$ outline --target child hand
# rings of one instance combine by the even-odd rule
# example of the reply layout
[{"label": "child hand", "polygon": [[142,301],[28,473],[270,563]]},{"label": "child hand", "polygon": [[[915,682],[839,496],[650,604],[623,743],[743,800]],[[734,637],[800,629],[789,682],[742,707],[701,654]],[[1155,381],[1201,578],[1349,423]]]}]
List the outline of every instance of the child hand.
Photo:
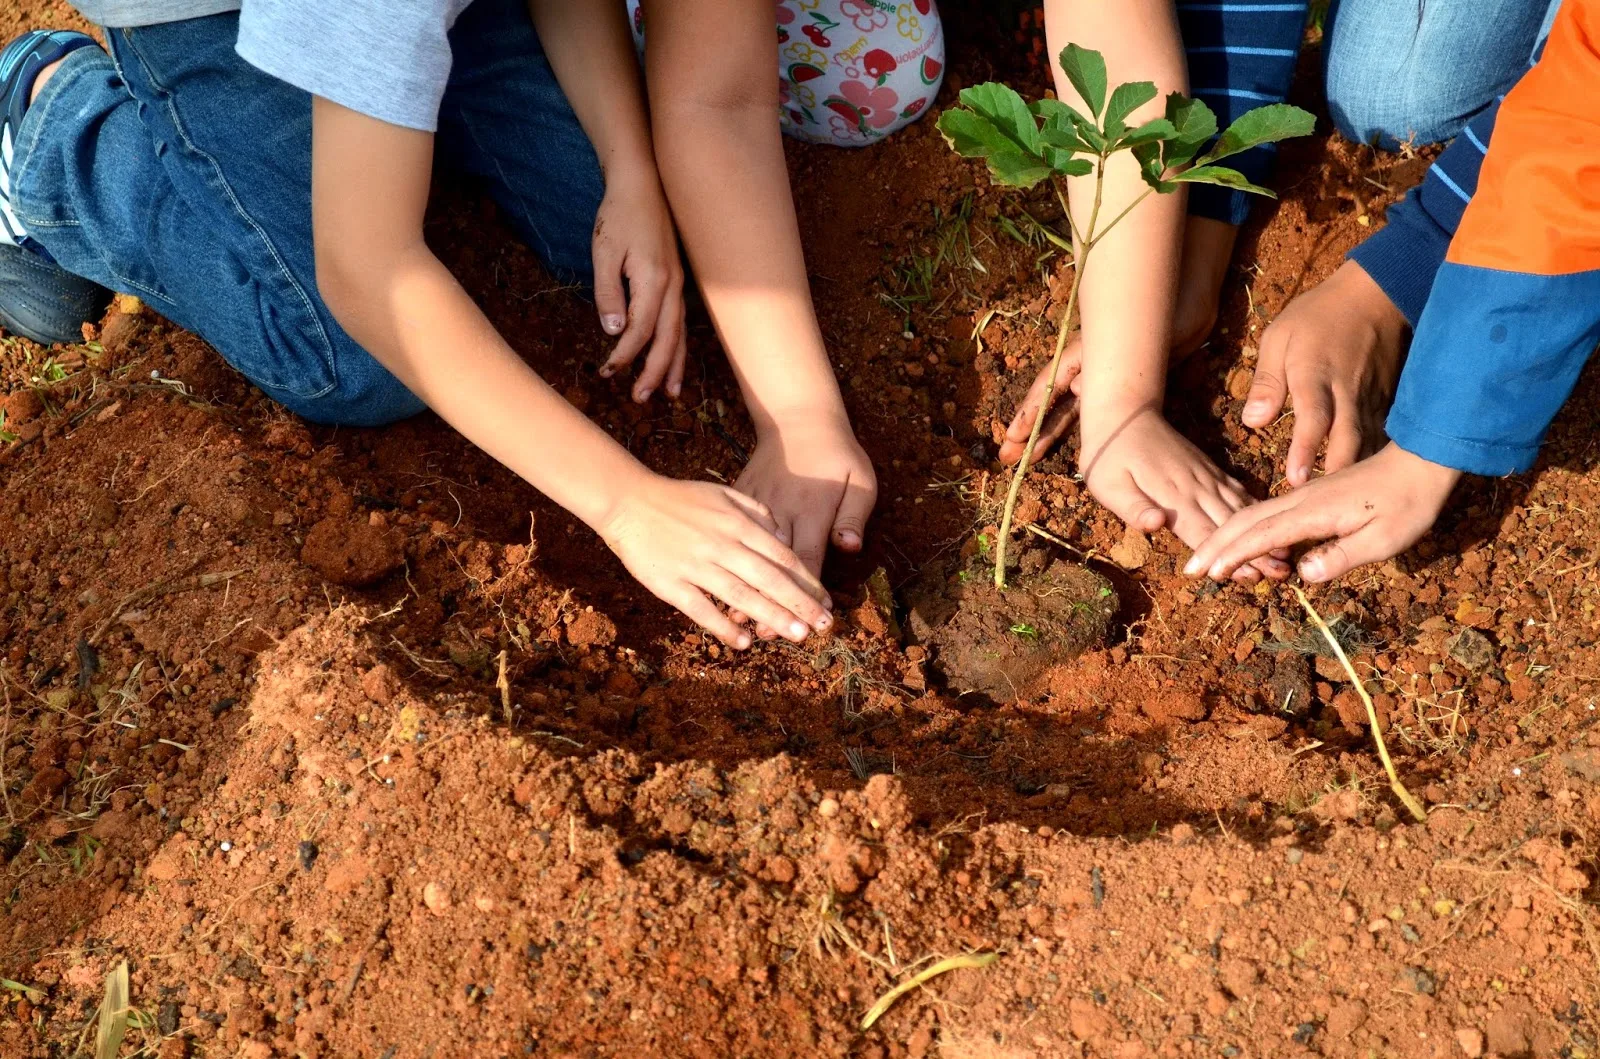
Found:
[{"label": "child hand", "polygon": [[1424,460],[1390,443],[1374,456],[1281,496],[1238,512],[1199,546],[1184,571],[1187,575],[1221,579],[1255,557],[1308,540],[1330,540],[1301,558],[1298,569],[1304,580],[1315,583],[1333,579],[1358,566],[1391,558],[1410,547],[1433,525],[1462,472]]},{"label": "child hand", "polygon": [[790,544],[813,577],[819,577],[828,542],[848,553],[861,550],[865,526],[876,502],[877,486],[873,466],[846,421],[799,421],[783,425],[760,438],[751,460],[735,484],[735,488],[770,507],[780,539]]},{"label": "child hand", "polygon": [[[1252,502],[1239,482],[1220,471],[1200,450],[1170,426],[1153,406],[1145,404],[1125,413],[1086,409],[1083,437],[1085,483],[1096,499],[1129,525],[1149,534],[1165,526],[1188,545],[1195,548],[1218,527]],[[1286,577],[1287,565],[1263,551],[1253,564],[1262,573]],[[1234,578],[1250,584],[1260,579],[1255,569],[1237,569]]]},{"label": "child hand", "polygon": [[[1209,337],[1217,321],[1221,288],[1226,275],[1238,230],[1236,226],[1205,217],[1190,216],[1186,224],[1179,284],[1169,355],[1174,364],[1201,348]],[[1065,434],[1073,422],[1076,402],[1065,395],[1080,393],[1081,341],[1074,337],[1064,352],[1051,409],[1044,424],[1034,458],[1040,458]],[[1017,408],[999,453],[1000,462],[1009,465],[1020,460],[1036,415],[1043,402],[1049,368],[1046,364]]]},{"label": "child hand", "polygon": [[1358,264],[1347,260],[1328,280],[1292,301],[1262,334],[1260,357],[1242,417],[1244,424],[1258,429],[1268,426],[1282,411],[1286,395],[1292,397],[1295,420],[1285,474],[1291,486],[1303,486],[1309,479],[1316,454],[1326,439],[1325,471],[1331,473],[1344,469],[1382,444],[1384,416],[1392,399],[1402,361],[1407,325],[1402,313]]},{"label": "child hand", "polygon": [[681,393],[687,354],[683,295],[684,275],[675,226],[654,170],[635,178],[624,175],[609,181],[597,216],[593,244],[595,302],[605,333],[620,338],[599,373],[607,378],[633,362],[649,341],[651,347],[631,393],[635,402],[644,403],[664,382],[669,395],[675,398]]},{"label": "child hand", "polygon": [[766,505],[725,486],[651,476],[641,488],[629,490],[597,528],[605,542],[645,587],[733,648],[746,649],[753,642],[749,633],[714,604],[714,599],[799,643],[814,629],[820,631],[831,626],[831,599],[805,564],[776,537],[777,525]]}]

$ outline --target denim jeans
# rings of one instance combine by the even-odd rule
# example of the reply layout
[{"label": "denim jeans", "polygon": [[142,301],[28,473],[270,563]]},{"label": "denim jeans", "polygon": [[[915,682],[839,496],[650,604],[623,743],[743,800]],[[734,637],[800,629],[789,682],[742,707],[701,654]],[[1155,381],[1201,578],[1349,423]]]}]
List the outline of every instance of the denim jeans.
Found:
[{"label": "denim jeans", "polygon": [[[225,14],[141,28],[107,30],[110,54],[85,47],[69,57],[39,95],[22,124],[11,171],[14,204],[25,227],[68,271],[140,297],[177,324],[202,336],[235,368],[287,408],[313,421],[363,426],[392,422],[423,410],[424,404],[342,330],[320,298],[315,279],[310,203],[311,96],[253,68],[236,55],[238,15]],[[438,161],[482,177],[518,232],[563,281],[590,279],[592,228],[604,188],[597,157],[551,71],[522,0],[475,0],[450,34],[455,65],[439,116]]]},{"label": "denim jeans", "polygon": [[1405,141],[1420,145],[1444,142],[1457,134],[1468,121],[1504,95],[1528,68],[1531,55],[1547,33],[1560,0],[1334,0],[1327,19],[1325,40],[1326,90],[1330,113],[1344,136],[1392,150]]}]

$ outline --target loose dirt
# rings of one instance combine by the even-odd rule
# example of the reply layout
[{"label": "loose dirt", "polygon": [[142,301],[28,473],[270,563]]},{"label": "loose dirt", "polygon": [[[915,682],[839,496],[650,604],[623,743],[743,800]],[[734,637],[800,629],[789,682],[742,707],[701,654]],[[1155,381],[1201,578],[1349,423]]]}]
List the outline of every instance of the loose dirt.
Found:
[{"label": "loose dirt", "polygon": [[[198,341],[143,310],[114,312],[83,345],[48,350],[0,339],[0,378],[17,440],[0,448],[0,977],[0,1055],[64,1056],[92,1038],[107,973],[126,960],[132,973],[127,1055],[265,1057],[644,1056],[1595,1055],[1600,750],[1594,373],[1586,374],[1533,474],[1466,484],[1415,551],[1313,593],[1375,693],[1405,780],[1430,808],[1425,825],[1397,816],[1348,678],[1307,639],[1292,594],[1181,578],[1182,546],[1164,533],[1138,548],[1074,479],[1071,449],[1044,460],[1024,496],[1028,520],[1111,586],[1120,606],[1102,645],[1041,675],[1027,696],[956,696],[905,636],[907,592],[932,563],[965,561],[1004,481],[991,456],[1013,395],[1049,353],[1067,273],[1029,218],[1050,222],[1050,198],[997,192],[922,122],[867,152],[789,146],[819,310],[854,419],[883,481],[867,554],[828,567],[843,620],[828,641],[729,654],[640,590],[593,535],[428,416],[382,431],[312,428],[272,406]],[[1176,371],[1168,414],[1257,493],[1276,491],[1293,421],[1244,430],[1236,380],[1272,315],[1331,270],[1427,165],[1320,138],[1283,150],[1282,202],[1248,229],[1211,343]],[[650,466],[687,477],[733,480],[754,438],[704,315],[694,316],[691,374],[680,402],[635,407],[623,382],[598,378],[604,350],[589,307],[547,279],[472,187],[441,188],[428,238],[529,362]],[[953,59],[946,94],[993,76],[1044,87],[1015,33],[983,4],[946,4]],[[937,959],[968,952],[1000,953],[988,968],[955,970],[906,995],[867,1033],[857,1026],[876,998]],[[5,29],[68,22],[63,6],[38,3],[0,16]]]}]

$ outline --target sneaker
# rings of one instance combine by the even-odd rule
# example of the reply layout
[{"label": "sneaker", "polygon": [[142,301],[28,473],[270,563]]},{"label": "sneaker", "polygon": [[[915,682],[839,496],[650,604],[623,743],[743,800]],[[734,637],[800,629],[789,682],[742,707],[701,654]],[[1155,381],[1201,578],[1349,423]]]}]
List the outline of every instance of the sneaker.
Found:
[{"label": "sneaker", "polygon": [[10,175],[14,146],[39,71],[81,47],[98,47],[92,37],[72,31],[31,31],[14,40],[0,52],[0,327],[43,344],[81,342],[83,323],[98,316],[110,298],[110,291],[61,269],[42,245],[30,237],[12,209]]}]

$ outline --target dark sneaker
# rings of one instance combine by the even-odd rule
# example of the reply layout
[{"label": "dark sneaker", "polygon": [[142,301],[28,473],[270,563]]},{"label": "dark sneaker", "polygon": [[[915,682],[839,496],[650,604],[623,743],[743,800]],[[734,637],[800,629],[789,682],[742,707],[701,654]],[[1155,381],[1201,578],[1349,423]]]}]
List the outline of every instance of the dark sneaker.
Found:
[{"label": "dark sneaker", "polygon": [[10,173],[14,148],[39,70],[80,48],[97,46],[91,37],[72,31],[30,31],[0,50],[0,327],[43,344],[81,342],[81,324],[98,316],[110,299],[110,292],[94,283],[64,271],[42,246],[28,235],[12,210]]}]

